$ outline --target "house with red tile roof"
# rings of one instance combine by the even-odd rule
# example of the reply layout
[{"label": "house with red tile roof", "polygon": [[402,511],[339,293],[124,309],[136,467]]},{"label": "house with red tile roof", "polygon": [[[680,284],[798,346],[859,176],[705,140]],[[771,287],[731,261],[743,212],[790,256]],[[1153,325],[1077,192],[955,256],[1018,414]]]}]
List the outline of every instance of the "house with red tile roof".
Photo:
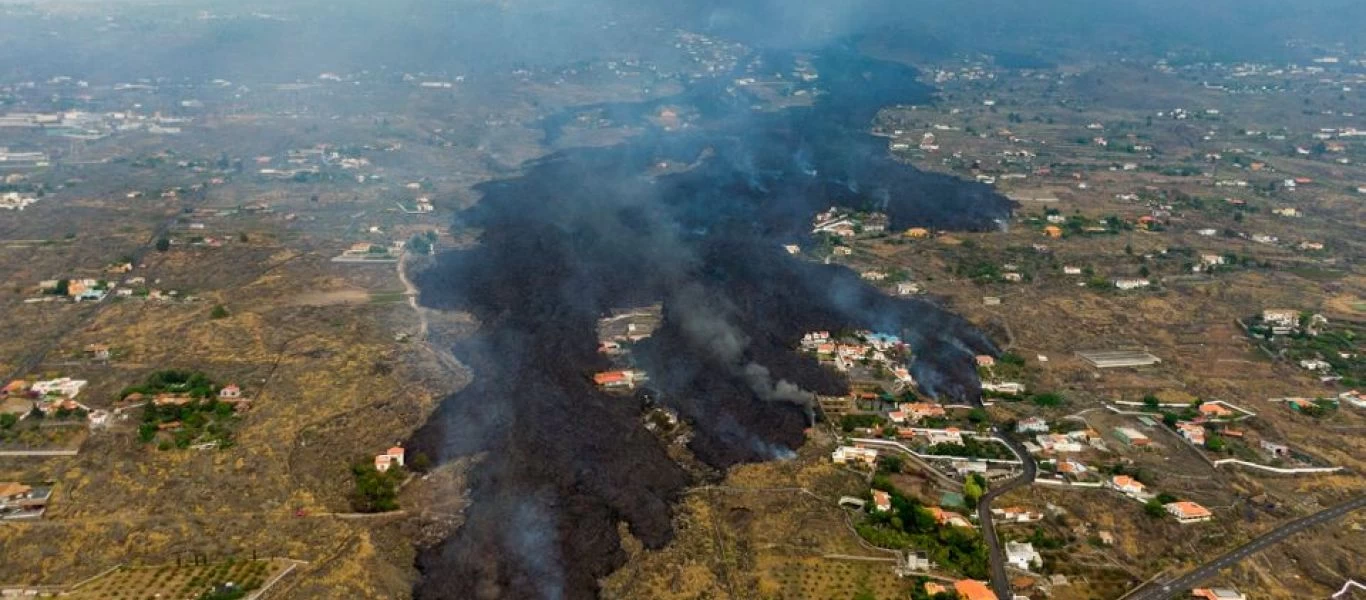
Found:
[{"label": "house with red tile roof", "polygon": [[1180,523],[1184,524],[1207,521],[1212,518],[1212,513],[1204,507],[1196,503],[1188,501],[1179,501],[1166,504],[1164,507],[1168,513],[1173,515]]},{"label": "house with red tile roof", "polygon": [[382,473],[395,466],[401,467],[405,466],[405,450],[401,447],[395,446],[382,453],[375,456],[374,462],[376,470]]},{"label": "house with red tile roof", "polygon": [[1109,483],[1112,488],[1127,495],[1136,496],[1143,494],[1145,491],[1145,486],[1141,483],[1129,476],[1123,475],[1113,476]]},{"label": "house with red tile roof", "polygon": [[939,507],[927,507],[927,509],[935,520],[937,524],[958,527],[972,528],[973,526],[966,518],[959,514],[951,511],[946,511]]},{"label": "house with red tile roof", "polygon": [[985,582],[965,579],[954,582],[954,589],[962,600],[999,600],[995,593],[989,588]]},{"label": "house with red tile roof", "polygon": [[874,509],[879,512],[886,512],[892,510],[891,497],[889,493],[881,490],[873,490],[872,494],[874,502]]}]

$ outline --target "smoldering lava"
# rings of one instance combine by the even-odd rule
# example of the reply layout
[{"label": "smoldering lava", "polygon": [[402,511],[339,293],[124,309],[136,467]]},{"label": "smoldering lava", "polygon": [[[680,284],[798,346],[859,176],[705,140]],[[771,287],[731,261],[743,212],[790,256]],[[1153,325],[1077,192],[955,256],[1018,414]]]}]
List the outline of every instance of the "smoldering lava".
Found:
[{"label": "smoldering lava", "polygon": [[[811,393],[841,394],[847,386],[840,376],[794,350],[806,330],[860,328],[899,333],[916,351],[911,372],[934,393],[975,398],[979,391],[971,356],[996,349],[965,321],[926,302],[892,298],[867,285],[846,268],[810,262],[784,252],[783,244],[803,241],[813,213],[832,205],[884,209],[898,228],[914,225],[952,229],[989,229],[1009,214],[1009,202],[982,186],[916,171],[887,157],[884,143],[863,132],[878,106],[925,99],[910,69],[836,51],[818,62],[830,93],[815,107],[758,114],[719,87],[700,86],[669,102],[701,107],[707,123],[684,134],[650,131],[616,147],[567,150],[525,166],[522,176],[481,185],[482,200],[455,224],[480,231],[477,247],[440,256],[437,266],[418,277],[425,306],[472,312],[480,322],[479,334],[458,343],[455,352],[473,370],[474,383],[448,398],[412,442],[439,460],[485,453],[471,477],[472,500],[465,523],[450,539],[420,554],[417,598],[595,598],[598,580],[625,562],[616,527],[623,521],[646,546],[659,547],[671,540],[671,504],[691,481],[642,423],[640,402],[596,390],[589,375],[609,366],[596,351],[596,321],[613,308],[663,303],[664,324],[633,352],[650,376],[660,402],[676,411],[696,429],[689,449],[714,468],[791,455],[809,424]],[[647,175],[661,159],[693,167],[660,177]],[[656,104],[613,106],[638,118]]]}]

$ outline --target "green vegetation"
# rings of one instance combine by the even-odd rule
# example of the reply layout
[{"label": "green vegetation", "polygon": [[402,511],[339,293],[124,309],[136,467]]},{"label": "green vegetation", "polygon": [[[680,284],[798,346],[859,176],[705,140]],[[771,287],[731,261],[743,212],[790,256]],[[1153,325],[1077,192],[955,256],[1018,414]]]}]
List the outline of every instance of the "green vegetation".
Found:
[{"label": "green vegetation", "polygon": [[985,493],[987,488],[987,483],[984,477],[977,473],[972,473],[965,482],[964,487],[964,497],[966,504],[969,508],[976,508],[978,502]]},{"label": "green vegetation", "polygon": [[901,473],[904,467],[904,461],[899,455],[881,455],[878,460],[878,471],[882,473],[888,473],[892,474]]},{"label": "green vegetation", "polygon": [[1292,409],[1312,418],[1319,419],[1324,418],[1330,415],[1338,409],[1338,404],[1336,401],[1320,398],[1307,403],[1305,402],[1300,402],[1292,404]]},{"label": "green vegetation", "polygon": [[1154,411],[1160,410],[1160,400],[1154,394],[1148,394],[1144,396],[1142,401],[1147,409]]},{"label": "green vegetation", "polygon": [[1223,438],[1217,435],[1210,434],[1206,436],[1205,447],[1209,450],[1216,452],[1220,452],[1226,450],[1227,444]]},{"label": "green vegetation", "polygon": [[[143,410],[143,421],[138,430],[138,439],[144,443],[157,443],[159,449],[184,448],[199,444],[216,444],[219,449],[232,446],[232,430],[238,419],[234,405],[217,399],[218,385],[199,371],[168,370],[153,373],[144,384],[125,388],[120,397],[125,398],[132,394],[137,393],[147,397]],[[160,395],[165,399],[159,405],[156,400]]]},{"label": "green vegetation", "polygon": [[398,509],[397,497],[398,487],[404,478],[404,470],[400,467],[394,466],[384,472],[380,472],[372,463],[362,462],[354,465],[352,469],[355,485],[351,500],[354,511],[365,513],[387,512]]},{"label": "green vegetation", "polygon": [[1162,502],[1155,498],[1145,502],[1144,511],[1149,517],[1158,518],[1165,516],[1166,512]]},{"label": "green vegetation", "polygon": [[1042,407],[1053,407],[1060,406],[1065,403],[1065,399],[1061,394],[1050,392],[1030,396],[1029,400],[1036,405]]},{"label": "green vegetation", "polygon": [[954,456],[974,458],[1009,459],[1015,457],[1004,445],[993,442],[983,442],[969,436],[964,436],[961,444],[948,442],[931,445],[924,450],[926,454],[946,456]]},{"label": "green vegetation", "polygon": [[146,396],[164,393],[186,394],[193,398],[205,398],[217,393],[218,387],[215,382],[202,372],[172,369],[152,373],[143,384],[124,388],[120,393],[120,399],[136,393]]},{"label": "green vegetation", "polygon": [[432,253],[434,243],[437,237],[435,232],[429,231],[422,234],[414,235],[407,244],[406,248],[419,255],[428,255]]},{"label": "green vegetation", "polygon": [[841,430],[847,433],[852,433],[855,429],[866,428],[876,428],[882,425],[884,421],[879,415],[869,414],[850,414],[841,416],[840,421]]},{"label": "green vegetation", "polygon": [[215,320],[220,319],[227,318],[230,314],[224,306],[220,304],[215,304],[210,311],[210,318]]},{"label": "green vegetation", "polygon": [[14,425],[18,423],[19,419],[17,415],[10,413],[0,413],[0,429],[4,429],[6,430],[11,429]]},{"label": "green vegetation", "polygon": [[891,497],[892,511],[870,513],[865,520],[856,525],[857,532],[872,544],[889,548],[923,550],[942,568],[971,578],[984,579],[988,577],[989,559],[987,548],[980,535],[973,529],[938,525],[930,511],[916,500],[903,495],[883,477],[876,477],[873,483],[874,488],[887,492]]},{"label": "green vegetation", "polygon": [[1337,321],[1316,327],[1317,335],[1310,334],[1311,315],[1301,315],[1301,326],[1290,335],[1272,336],[1269,329],[1255,319],[1249,325],[1248,331],[1271,354],[1281,356],[1295,364],[1303,360],[1322,360],[1330,365],[1331,374],[1342,377],[1340,384],[1347,388],[1366,386],[1366,352],[1362,351],[1360,340],[1366,326],[1358,322]]},{"label": "green vegetation", "polygon": [[155,243],[155,249],[160,252],[167,252],[170,248],[170,239],[163,237],[158,239]]}]

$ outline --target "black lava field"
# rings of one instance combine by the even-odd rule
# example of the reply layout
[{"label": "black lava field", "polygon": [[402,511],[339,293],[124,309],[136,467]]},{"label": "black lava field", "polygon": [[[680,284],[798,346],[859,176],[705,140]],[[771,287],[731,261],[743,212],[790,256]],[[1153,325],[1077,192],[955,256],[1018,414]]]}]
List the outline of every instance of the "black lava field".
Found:
[{"label": "black lava field", "polygon": [[[910,68],[835,50],[816,62],[826,93],[815,107],[760,113],[719,86],[699,86],[664,102],[603,107],[619,119],[635,119],[648,131],[616,147],[565,150],[524,166],[519,176],[480,185],[481,201],[454,224],[480,233],[477,246],[447,253],[417,279],[425,307],[472,312],[481,323],[478,333],[459,342],[453,351],[473,371],[473,383],[446,399],[411,443],[441,461],[485,452],[471,475],[472,503],[455,535],[419,555],[418,599],[595,599],[598,580],[624,563],[616,528],[622,521],[650,548],[670,542],[673,501],[695,480],[667,456],[660,440],[643,426],[641,401],[597,391],[590,375],[609,366],[597,351],[596,321],[612,309],[663,303],[665,323],[633,352],[648,373],[658,402],[673,409],[696,430],[689,449],[704,462],[719,469],[746,461],[782,459],[801,443],[812,419],[808,393],[844,393],[843,378],[795,351],[804,331],[864,328],[901,335],[916,353],[911,372],[929,393],[976,399],[979,391],[972,355],[997,352],[989,340],[958,317],[927,302],[889,297],[841,266],[819,264],[787,253],[782,244],[807,242],[811,216],[832,205],[885,211],[895,227],[990,230],[1009,215],[1010,203],[984,186],[918,171],[887,156],[885,141],[865,133],[878,107],[927,100]],[[643,117],[665,103],[699,107],[703,125],[677,134],[650,129]],[[663,160],[692,167],[660,176],[649,172]],[[547,138],[556,134],[556,119],[549,119]]]}]

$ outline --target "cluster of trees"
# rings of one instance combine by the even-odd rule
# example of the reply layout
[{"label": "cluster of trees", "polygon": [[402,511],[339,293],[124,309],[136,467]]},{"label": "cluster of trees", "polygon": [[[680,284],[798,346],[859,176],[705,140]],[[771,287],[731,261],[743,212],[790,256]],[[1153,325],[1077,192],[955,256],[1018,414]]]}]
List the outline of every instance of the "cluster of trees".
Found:
[{"label": "cluster of trees", "polygon": [[987,481],[983,476],[977,473],[973,473],[969,475],[964,484],[964,496],[966,504],[970,508],[976,508],[978,502],[985,493],[987,489]]},{"label": "cluster of trees", "polygon": [[[143,420],[138,429],[139,440],[145,444],[156,441],[165,424],[179,423],[179,426],[169,431],[169,439],[163,438],[159,449],[186,448],[197,441],[217,441],[220,448],[231,446],[231,422],[235,417],[234,405],[217,400],[218,385],[203,372],[186,370],[165,370],[151,374],[143,384],[126,388],[120,394],[121,399],[136,392],[149,398],[143,408]],[[151,400],[155,395],[165,393],[182,394],[189,397],[190,401],[179,405],[169,404],[158,406]]]},{"label": "cluster of trees", "polygon": [[398,510],[397,493],[405,475],[402,467],[394,466],[384,472],[380,472],[372,463],[361,462],[354,465],[352,469],[355,485],[351,500],[353,508],[356,512],[370,513]]},{"label": "cluster of trees", "polygon": [[846,433],[852,433],[855,429],[866,428],[876,428],[881,426],[885,421],[881,416],[873,414],[847,414],[840,417],[840,425],[842,430]]},{"label": "cluster of trees", "polygon": [[891,497],[892,510],[884,512],[876,511],[870,512],[867,519],[855,526],[858,532],[871,543],[882,547],[903,549],[910,548],[926,551],[932,561],[947,569],[961,573],[968,578],[984,579],[989,576],[989,557],[986,545],[979,534],[970,528],[940,527],[928,509],[915,499],[904,496],[884,477],[875,477],[872,488],[887,492]]},{"label": "cluster of trees", "polygon": [[171,405],[157,406],[149,402],[144,408],[143,421],[139,426],[138,433],[139,440],[144,443],[150,443],[156,440],[164,424],[179,423],[179,427],[169,432],[170,440],[163,440],[159,448],[165,451],[173,447],[183,449],[198,441],[217,441],[220,448],[231,445],[231,429],[228,425],[235,416],[234,407],[230,404],[210,398],[190,402],[179,406]]},{"label": "cluster of trees", "polygon": [[193,398],[205,398],[216,394],[220,387],[203,372],[192,370],[169,369],[155,372],[148,376],[143,384],[126,387],[120,393],[120,399],[135,393],[146,395],[153,395],[163,393],[185,394]]},{"label": "cluster of trees", "polygon": [[426,232],[425,234],[415,235],[406,243],[406,248],[416,254],[423,255],[431,254],[436,236],[435,232]]},{"label": "cluster of trees", "polygon": [[1320,359],[1330,364],[1334,373],[1342,378],[1340,385],[1349,388],[1366,385],[1366,353],[1361,352],[1359,348],[1360,342],[1358,332],[1352,328],[1360,326],[1350,325],[1343,327],[1321,331],[1316,335],[1309,335],[1302,326],[1298,332],[1291,334],[1285,342],[1284,353],[1287,358],[1296,361],[1306,359]]},{"label": "cluster of trees", "polygon": [[1164,505],[1178,501],[1177,497],[1171,494],[1163,492],[1148,501],[1145,505],[1144,510],[1147,515],[1154,518],[1163,518],[1167,513]]},{"label": "cluster of trees", "polygon": [[948,442],[931,445],[924,450],[925,454],[979,458],[1004,459],[1014,458],[1013,454],[1002,444],[991,442],[983,442],[969,436],[964,436],[961,444]]}]

